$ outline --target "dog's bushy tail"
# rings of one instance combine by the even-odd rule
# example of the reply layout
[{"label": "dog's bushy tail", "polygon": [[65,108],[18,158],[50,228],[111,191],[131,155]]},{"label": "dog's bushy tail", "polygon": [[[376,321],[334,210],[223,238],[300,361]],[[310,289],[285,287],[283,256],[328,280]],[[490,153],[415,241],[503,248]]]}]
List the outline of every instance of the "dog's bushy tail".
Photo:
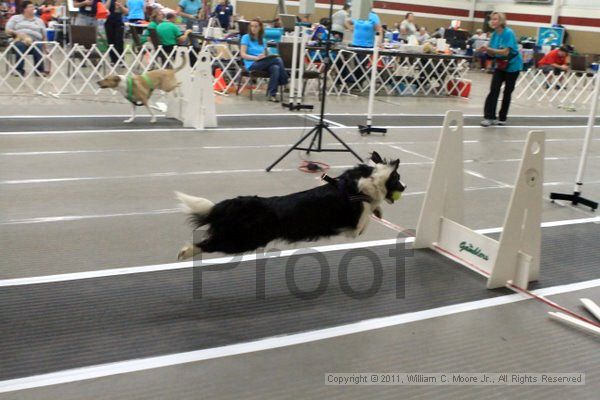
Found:
[{"label": "dog's bushy tail", "polygon": [[190,220],[195,228],[205,225],[204,221],[214,206],[214,204],[209,200],[202,198],[189,195],[176,191],[175,194],[181,203],[181,210],[190,215]]}]

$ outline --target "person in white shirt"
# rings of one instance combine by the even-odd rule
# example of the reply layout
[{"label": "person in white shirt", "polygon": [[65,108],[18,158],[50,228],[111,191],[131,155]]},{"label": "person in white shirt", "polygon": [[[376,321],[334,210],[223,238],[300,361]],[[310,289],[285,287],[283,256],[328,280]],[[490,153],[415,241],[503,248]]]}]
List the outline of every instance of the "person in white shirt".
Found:
[{"label": "person in white shirt", "polygon": [[346,3],[343,6],[343,8],[332,15],[332,35],[342,41],[344,35],[345,27],[350,17],[349,11],[350,9],[350,5]]},{"label": "person in white shirt", "polygon": [[44,48],[43,44],[39,43],[31,44],[35,42],[45,41],[47,37],[45,23],[39,18],[35,16],[35,7],[31,1],[26,0],[22,2],[22,14],[13,15],[8,21],[5,28],[8,35],[14,37],[14,45],[18,58],[16,70],[21,76],[25,76],[24,63],[25,65],[25,54],[28,52],[33,58],[35,68],[38,75],[47,75],[44,69],[43,54]]},{"label": "person in white shirt", "polygon": [[414,22],[415,18],[413,13],[407,13],[405,17],[405,20],[401,22],[400,28],[405,30],[408,36],[417,34],[417,29],[415,24]]},{"label": "person in white shirt", "polygon": [[419,29],[419,33],[416,36],[417,39],[420,45],[424,44],[425,42],[429,40],[430,36],[427,31],[426,27],[422,27]]},{"label": "person in white shirt", "polygon": [[486,51],[481,51],[481,48],[488,44],[488,38],[486,33],[481,29],[477,29],[475,34],[471,38],[471,40],[474,52],[473,54],[475,58],[479,60],[480,64],[480,67],[482,71],[486,70],[486,64],[488,59]]}]

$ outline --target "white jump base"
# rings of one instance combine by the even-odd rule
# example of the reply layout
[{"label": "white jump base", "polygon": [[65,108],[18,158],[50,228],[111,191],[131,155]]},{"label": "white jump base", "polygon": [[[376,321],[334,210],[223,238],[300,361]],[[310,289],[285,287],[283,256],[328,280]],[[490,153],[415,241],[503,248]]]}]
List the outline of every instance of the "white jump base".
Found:
[{"label": "white jump base", "polygon": [[541,245],[541,221],[545,133],[541,131],[530,131],[527,139],[513,191],[504,222],[502,234],[499,241],[478,233],[462,224],[464,208],[463,119],[462,113],[450,110],[446,115],[427,189],[425,200],[418,222],[414,248],[430,248],[456,261],[487,278],[487,288],[491,289],[503,287],[509,282],[526,290],[529,282],[537,280],[539,276]]}]

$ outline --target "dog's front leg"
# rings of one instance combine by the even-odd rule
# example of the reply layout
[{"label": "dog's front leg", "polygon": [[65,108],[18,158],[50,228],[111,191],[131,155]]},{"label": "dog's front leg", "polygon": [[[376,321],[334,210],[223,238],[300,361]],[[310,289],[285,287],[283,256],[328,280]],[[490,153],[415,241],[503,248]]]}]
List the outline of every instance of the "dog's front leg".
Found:
[{"label": "dog's front leg", "polygon": [[124,123],[130,123],[134,121],[136,116],[136,108],[135,104],[132,103],[132,113],[130,118],[125,120],[124,119]]},{"label": "dog's front leg", "polygon": [[377,206],[373,211],[373,214],[379,219],[381,219],[383,214],[382,215],[382,211],[381,207]]},{"label": "dog's front leg", "polygon": [[357,237],[362,234],[365,230],[369,222],[371,212],[371,208],[369,203],[363,202],[363,212],[362,212],[358,222],[356,228],[353,232],[353,237]]}]

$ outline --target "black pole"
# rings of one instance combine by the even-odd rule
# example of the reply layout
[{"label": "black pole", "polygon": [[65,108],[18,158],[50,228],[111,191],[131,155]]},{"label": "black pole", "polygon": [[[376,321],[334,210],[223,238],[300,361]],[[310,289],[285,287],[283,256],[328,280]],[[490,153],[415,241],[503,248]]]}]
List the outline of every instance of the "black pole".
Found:
[{"label": "black pole", "polygon": [[[308,153],[312,151],[317,152],[349,152],[355,156],[359,161],[363,161],[361,157],[352,149],[337,135],[330,129],[324,117],[325,113],[327,88],[327,80],[331,62],[330,52],[331,48],[333,4],[333,0],[329,0],[329,17],[327,27],[328,33],[325,48],[325,65],[323,81],[321,91],[321,105],[319,119],[318,123],[314,127],[273,163],[266,168],[267,173],[290,153],[294,150],[302,150]],[[323,130],[328,132],[345,148],[341,149],[332,149],[322,148],[322,140]],[[300,147],[301,143],[312,135],[313,135],[309,148]],[[300,56],[302,60],[305,55],[302,54]],[[317,146],[313,148],[316,141]]]}]

